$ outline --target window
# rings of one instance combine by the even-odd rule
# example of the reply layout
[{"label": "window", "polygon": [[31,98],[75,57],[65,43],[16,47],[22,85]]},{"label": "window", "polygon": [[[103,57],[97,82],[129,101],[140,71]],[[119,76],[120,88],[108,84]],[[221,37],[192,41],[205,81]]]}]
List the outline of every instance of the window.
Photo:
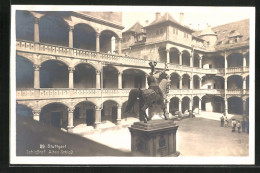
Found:
[{"label": "window", "polygon": [[188,38],[188,33],[184,32],[184,38]]},{"label": "window", "polygon": [[177,28],[173,28],[173,34],[179,35],[178,34],[178,29]]}]

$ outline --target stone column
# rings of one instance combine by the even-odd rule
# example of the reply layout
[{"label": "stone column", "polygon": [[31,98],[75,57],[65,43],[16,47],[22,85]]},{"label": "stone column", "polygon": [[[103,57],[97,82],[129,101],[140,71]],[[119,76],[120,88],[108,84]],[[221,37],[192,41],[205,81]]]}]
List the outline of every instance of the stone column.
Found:
[{"label": "stone column", "polygon": [[39,74],[40,68],[42,66],[35,64],[34,64],[33,68],[34,66],[34,88],[40,88],[40,72]]},{"label": "stone column", "polygon": [[226,97],[224,100],[225,104],[225,108],[224,115],[227,116],[228,114],[228,101]]},{"label": "stone column", "polygon": [[227,78],[225,76],[224,81],[224,89],[227,90]]},{"label": "stone column", "polygon": [[225,51],[224,60],[225,69],[228,68],[227,60],[227,56]]},{"label": "stone column", "polygon": [[245,71],[246,65],[246,55],[243,55],[243,71]]},{"label": "stone column", "polygon": [[74,84],[73,73],[75,69],[76,68],[70,67],[68,68],[69,72],[69,88],[74,88]]},{"label": "stone column", "polygon": [[193,67],[193,56],[191,54],[190,59],[190,67]]},{"label": "stone column", "polygon": [[180,76],[179,79],[179,89],[182,89],[182,76]]},{"label": "stone column", "polygon": [[32,111],[33,115],[33,119],[36,121],[40,121],[40,114],[41,110],[36,109]]},{"label": "stone column", "polygon": [[201,111],[202,107],[201,108],[201,103],[202,99],[199,99],[199,108],[198,112],[200,115]]},{"label": "stone column", "polygon": [[100,89],[100,73],[102,73],[98,70],[96,70],[96,89]]},{"label": "stone column", "polygon": [[95,126],[94,124],[95,128],[98,128],[99,124],[100,126],[101,120],[101,113],[102,107],[100,106],[96,106],[95,109]]},{"label": "stone column", "polygon": [[122,72],[118,72],[118,89],[122,89]]},{"label": "stone column", "polygon": [[122,49],[121,51],[121,46],[122,38],[119,38],[117,39],[118,43],[118,54],[121,55],[122,53],[121,54]]},{"label": "stone column", "polygon": [[74,26],[69,26],[69,47],[72,48],[73,48],[73,34]]},{"label": "stone column", "polygon": [[166,49],[167,59],[166,58],[168,64],[169,62],[170,64],[170,55],[169,54],[170,50],[168,49]]},{"label": "stone column", "polygon": [[202,57],[200,57],[199,60],[199,68],[202,68]]},{"label": "stone column", "polygon": [[183,53],[179,52],[179,65],[182,65],[182,54]]},{"label": "stone column", "polygon": [[74,107],[69,107],[68,110],[68,121],[67,130],[69,133],[73,133],[73,127],[74,129],[73,121],[73,117]]},{"label": "stone column", "polygon": [[202,83],[202,79],[200,77],[199,79],[199,89],[201,89]]},{"label": "stone column", "polygon": [[117,106],[117,124],[120,124],[121,122],[121,109],[122,107],[119,103]]},{"label": "stone column", "polygon": [[182,100],[180,98],[179,103],[178,111],[182,114]]},{"label": "stone column", "polygon": [[246,115],[247,114],[246,107],[246,100],[243,100],[243,115]]},{"label": "stone column", "polygon": [[193,89],[193,77],[190,77],[190,89]]},{"label": "stone column", "polygon": [[99,37],[100,39],[100,34],[98,33],[96,33],[96,52],[100,52],[100,40]]},{"label": "stone column", "polygon": [[40,41],[39,36],[39,21],[40,19],[36,17],[34,17],[34,42],[39,42]]}]

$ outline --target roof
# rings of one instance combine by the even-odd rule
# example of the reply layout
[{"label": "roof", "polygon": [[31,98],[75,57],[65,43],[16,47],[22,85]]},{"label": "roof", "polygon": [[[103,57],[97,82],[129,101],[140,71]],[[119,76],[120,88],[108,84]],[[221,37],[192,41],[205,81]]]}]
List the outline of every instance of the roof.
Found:
[{"label": "roof", "polygon": [[123,33],[129,32],[142,33],[143,33],[143,29],[142,31],[143,26],[138,22],[136,22],[133,26]]},{"label": "roof", "polygon": [[[217,37],[217,40],[215,46],[216,47],[228,46],[228,45],[240,44],[243,42],[247,42],[249,39],[249,19],[246,19],[242,20],[226,24],[213,27],[211,29]],[[240,38],[238,42],[236,43],[231,43],[229,42],[233,37],[238,37]],[[195,36],[200,36],[204,34],[203,31],[197,31],[192,34]]]},{"label": "roof", "polygon": [[208,35],[216,35],[215,32],[212,31],[211,27],[208,27],[202,31],[199,35],[199,36]]},{"label": "roof", "polygon": [[161,24],[167,22],[171,22],[169,23],[175,24],[179,26],[192,32],[194,31],[190,28],[186,26],[182,25],[173,18],[170,14],[171,13],[166,12],[165,14],[157,19],[156,19],[151,23],[147,26],[143,27],[146,28],[156,25]]}]

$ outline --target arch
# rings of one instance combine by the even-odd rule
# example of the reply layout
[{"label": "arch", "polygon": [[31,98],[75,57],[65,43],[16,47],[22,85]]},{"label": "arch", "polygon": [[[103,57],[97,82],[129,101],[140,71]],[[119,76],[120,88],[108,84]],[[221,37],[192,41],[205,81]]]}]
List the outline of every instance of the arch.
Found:
[{"label": "arch", "polygon": [[136,70],[141,72],[145,74],[145,75],[149,75],[149,72],[145,71],[145,70],[140,68],[139,70],[139,68],[127,67],[123,69],[122,72],[123,73],[124,73],[129,70]]},{"label": "arch", "polygon": [[41,59],[39,62],[39,63],[42,67],[42,64],[48,61],[58,61],[64,64],[68,67],[70,67],[70,63],[63,58],[56,57],[52,56],[44,56],[40,57]]},{"label": "arch", "polygon": [[116,38],[119,38],[119,36],[115,31],[108,29],[103,29],[100,33],[100,35],[105,32],[110,32],[114,35],[112,36],[116,36]]},{"label": "arch", "polygon": [[33,62],[26,58],[22,56],[16,56],[16,88],[33,88],[34,86],[34,73]]},{"label": "arch", "polygon": [[192,103],[193,103],[192,107],[192,111],[198,113],[199,113],[199,106],[200,98],[198,96],[194,96],[193,99]]},{"label": "arch", "polygon": [[88,63],[81,63],[77,65],[76,65],[74,69],[73,76],[74,88],[96,88],[96,70],[94,66]]},{"label": "arch", "polygon": [[165,46],[161,46],[158,48],[159,62],[166,63],[167,62],[167,58],[166,47]]},{"label": "arch", "polygon": [[54,102],[45,104],[45,105],[41,107],[40,117],[40,121],[46,124],[49,124],[57,128],[66,128],[68,124],[68,108],[66,104],[55,101]]},{"label": "arch", "polygon": [[129,118],[137,118],[138,120],[140,119],[139,116],[139,100],[137,100],[132,109],[131,112],[127,113],[125,113],[125,111],[128,100],[126,100],[126,101],[122,103],[122,110],[121,119],[123,119],[127,120]]},{"label": "arch", "polygon": [[96,49],[96,34],[97,32],[95,28],[88,24],[84,23],[79,23],[75,25],[74,24],[73,37],[73,47],[77,48],[90,50],[94,51],[98,51]]},{"label": "arch", "polygon": [[87,126],[94,126],[95,120],[95,103],[94,103],[90,101],[79,101],[75,106],[74,113],[73,111],[73,116],[74,120],[73,123],[75,127],[81,124],[83,124]]},{"label": "arch", "polygon": [[228,77],[227,80],[227,88],[230,89],[242,89],[243,87],[243,81],[241,76],[239,75],[232,75]]},{"label": "arch", "polygon": [[200,63],[200,57],[198,53],[194,53],[193,58],[193,67],[199,67]]},{"label": "arch", "polygon": [[225,60],[224,56],[217,54],[218,55],[214,55],[214,60],[213,63],[214,61],[213,68],[225,68]]},{"label": "arch", "polygon": [[227,60],[227,64],[228,68],[233,67],[242,67],[243,65],[243,54],[239,53],[230,53],[232,54],[228,55]]},{"label": "arch", "polygon": [[190,54],[187,50],[183,50],[182,53],[182,65],[189,66],[190,66]]},{"label": "arch", "polygon": [[215,82],[213,88],[216,89],[224,89],[224,86],[225,80],[223,76],[215,76],[214,78]]},{"label": "arch", "polygon": [[182,75],[182,89],[190,89],[190,82],[191,78],[190,80],[190,75],[186,73]]},{"label": "arch", "polygon": [[104,66],[103,69],[103,88],[118,88],[118,71],[115,67],[108,65],[106,66]]},{"label": "arch", "polygon": [[105,29],[106,30],[102,30],[102,32],[100,34],[100,51],[105,53],[114,54],[116,46],[115,43],[116,45],[116,39],[114,38],[117,38],[118,40],[119,36],[115,32],[111,30]]},{"label": "arch", "polygon": [[231,114],[238,114],[242,115],[243,113],[243,103],[242,98],[234,96],[230,97],[228,99],[228,113]]},{"label": "arch", "polygon": [[16,25],[16,39],[20,39],[25,40],[34,41],[34,16],[28,11],[20,10],[16,10],[16,15],[15,13],[16,21],[15,19]]},{"label": "arch", "polygon": [[122,88],[146,88],[146,78],[145,74],[146,74],[143,70],[137,69],[136,69],[130,68],[132,69],[128,69],[123,71],[122,80]]},{"label": "arch", "polygon": [[68,46],[69,40],[69,26],[67,22],[65,21],[63,17],[59,16],[60,13],[54,12],[56,13],[48,13],[42,17],[40,18],[39,25],[39,30],[40,42],[45,43],[51,44],[64,46]]},{"label": "arch", "polygon": [[100,68],[98,67],[99,66],[89,61],[85,62],[79,61],[75,63],[74,63],[73,67],[76,68],[76,66],[77,66],[81,64],[86,64],[93,67],[94,69],[100,71]]},{"label": "arch", "polygon": [[176,97],[172,97],[170,100],[169,107],[169,111],[172,115],[176,115],[178,111],[179,112],[180,111],[179,104],[180,98]]},{"label": "arch", "polygon": [[171,89],[179,89],[180,87],[180,77],[181,77],[178,73],[174,72],[172,73],[171,74],[171,78],[170,76],[171,83],[170,81]]},{"label": "arch", "polygon": [[193,78],[193,89],[200,89],[200,80],[201,80],[199,76],[198,75],[194,75]]},{"label": "arch", "polygon": [[28,105],[17,103],[16,104],[16,116],[25,117],[33,117],[32,108],[27,106]]},{"label": "arch", "polygon": [[184,96],[182,99],[182,109],[181,109],[183,114],[187,114],[190,108],[190,98],[188,96]]},{"label": "arch", "polygon": [[117,114],[118,114],[117,110],[118,106],[118,102],[114,100],[109,99],[109,100],[104,101],[103,104],[103,108],[101,112],[101,121],[111,121],[109,122],[116,123],[117,121]]},{"label": "arch", "polygon": [[[57,60],[48,60],[41,64],[40,75],[40,87],[43,88],[68,88],[69,82],[69,73],[67,64],[64,63],[64,62]],[[54,62],[56,63],[53,63]]]},{"label": "arch", "polygon": [[171,48],[170,49],[169,55],[170,57],[170,63],[175,64],[179,64],[180,63],[179,60],[180,52],[177,48],[173,47]]},{"label": "arch", "polygon": [[224,113],[225,105],[224,98],[220,96],[213,96],[211,99],[212,108],[212,112]]}]

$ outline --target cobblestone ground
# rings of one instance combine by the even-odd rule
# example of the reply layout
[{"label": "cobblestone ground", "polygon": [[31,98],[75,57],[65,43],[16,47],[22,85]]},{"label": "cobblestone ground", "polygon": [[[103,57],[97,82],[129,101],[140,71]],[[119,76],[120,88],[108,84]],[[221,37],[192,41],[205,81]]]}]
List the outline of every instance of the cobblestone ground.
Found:
[{"label": "cobblestone ground", "polygon": [[[180,157],[191,156],[247,156],[249,153],[249,141],[248,134],[243,133],[231,132],[231,127],[220,127],[220,120],[208,119],[201,117],[197,117],[193,118],[183,119],[182,121],[176,122],[179,126],[177,134],[177,150],[181,153]],[[96,133],[84,135],[84,137],[88,138],[101,143],[110,147],[124,151],[130,151],[131,141],[130,134],[128,128],[120,128],[122,129],[117,129],[105,131],[100,133]]]}]

